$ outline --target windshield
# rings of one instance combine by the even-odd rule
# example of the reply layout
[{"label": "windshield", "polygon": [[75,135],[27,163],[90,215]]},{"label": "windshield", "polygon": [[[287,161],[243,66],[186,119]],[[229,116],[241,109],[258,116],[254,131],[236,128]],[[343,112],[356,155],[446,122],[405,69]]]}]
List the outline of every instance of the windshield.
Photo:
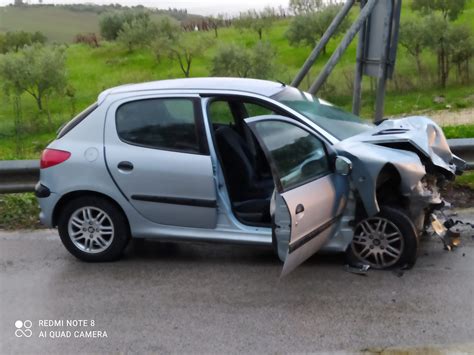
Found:
[{"label": "windshield", "polygon": [[307,117],[322,128],[338,139],[342,140],[366,131],[370,129],[373,125],[363,120],[357,116],[333,105],[308,93],[304,92],[292,87],[287,87],[280,92],[272,97],[274,99],[286,105]]}]

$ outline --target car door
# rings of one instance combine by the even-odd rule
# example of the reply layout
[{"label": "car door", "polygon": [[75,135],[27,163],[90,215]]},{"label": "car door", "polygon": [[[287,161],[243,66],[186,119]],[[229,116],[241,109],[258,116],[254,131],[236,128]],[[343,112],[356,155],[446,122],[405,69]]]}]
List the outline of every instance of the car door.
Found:
[{"label": "car door", "polygon": [[273,177],[275,181],[276,190],[272,199],[273,240],[276,245],[279,257],[284,262],[282,276],[286,275],[316,252],[332,237],[336,234],[347,200],[349,189],[349,185],[347,177],[335,173],[333,168],[334,154],[328,154],[328,149],[324,142],[305,126],[293,120],[280,116],[259,116],[245,120],[262,147],[271,167]]},{"label": "car door", "polygon": [[138,212],[151,221],[162,224],[185,227],[215,228],[217,215],[216,206],[216,191],[211,160],[203,126],[200,98],[196,96],[187,96],[171,97],[167,96],[153,97],[148,96],[122,100],[113,103],[109,108],[107,114],[105,136],[105,151],[107,166],[117,186]]}]

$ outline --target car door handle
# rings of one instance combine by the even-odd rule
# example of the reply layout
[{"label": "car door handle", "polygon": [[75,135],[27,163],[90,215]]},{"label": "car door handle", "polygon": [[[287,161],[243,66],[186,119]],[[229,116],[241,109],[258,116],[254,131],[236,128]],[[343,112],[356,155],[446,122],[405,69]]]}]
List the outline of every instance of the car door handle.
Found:
[{"label": "car door handle", "polygon": [[304,212],[304,206],[302,204],[298,204],[296,207],[295,214],[299,214],[303,212]]},{"label": "car door handle", "polygon": [[125,171],[129,171],[133,170],[134,167],[132,163],[128,161],[123,161],[119,163],[117,167],[118,167],[119,170]]}]

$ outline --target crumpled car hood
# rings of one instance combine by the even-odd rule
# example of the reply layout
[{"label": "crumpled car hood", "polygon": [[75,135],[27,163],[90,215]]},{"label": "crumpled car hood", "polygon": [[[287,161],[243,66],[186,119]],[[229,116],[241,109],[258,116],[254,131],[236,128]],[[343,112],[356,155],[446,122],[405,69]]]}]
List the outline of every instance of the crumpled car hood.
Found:
[{"label": "crumpled car hood", "polygon": [[429,118],[412,116],[404,118],[387,120],[367,131],[344,140],[333,146],[340,155],[348,157],[352,161],[353,167],[351,178],[352,184],[359,194],[369,215],[374,215],[380,210],[376,196],[377,180],[380,173],[387,164],[394,166],[400,174],[401,180],[401,194],[409,196],[425,175],[434,170],[441,172],[448,178],[454,178],[457,168],[461,170],[463,161],[452,154],[441,128]]},{"label": "crumpled car hood", "polygon": [[[421,116],[413,116],[405,118],[385,120],[381,124],[366,132],[356,135],[344,141],[359,141],[367,143],[371,143],[397,149],[410,150],[414,149],[432,162],[436,166],[445,170],[453,174],[456,172],[456,165],[452,154],[443,132],[439,126],[429,118]],[[407,145],[407,143],[412,146],[412,149]]]}]

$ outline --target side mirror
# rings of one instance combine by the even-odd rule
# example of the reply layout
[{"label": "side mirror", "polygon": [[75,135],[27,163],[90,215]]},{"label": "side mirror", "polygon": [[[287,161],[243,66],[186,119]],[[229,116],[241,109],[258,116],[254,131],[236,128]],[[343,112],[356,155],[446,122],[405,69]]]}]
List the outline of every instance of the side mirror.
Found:
[{"label": "side mirror", "polygon": [[350,174],[352,170],[352,163],[348,158],[341,156],[337,156],[335,160],[335,172],[341,175],[345,176],[350,175]]}]

